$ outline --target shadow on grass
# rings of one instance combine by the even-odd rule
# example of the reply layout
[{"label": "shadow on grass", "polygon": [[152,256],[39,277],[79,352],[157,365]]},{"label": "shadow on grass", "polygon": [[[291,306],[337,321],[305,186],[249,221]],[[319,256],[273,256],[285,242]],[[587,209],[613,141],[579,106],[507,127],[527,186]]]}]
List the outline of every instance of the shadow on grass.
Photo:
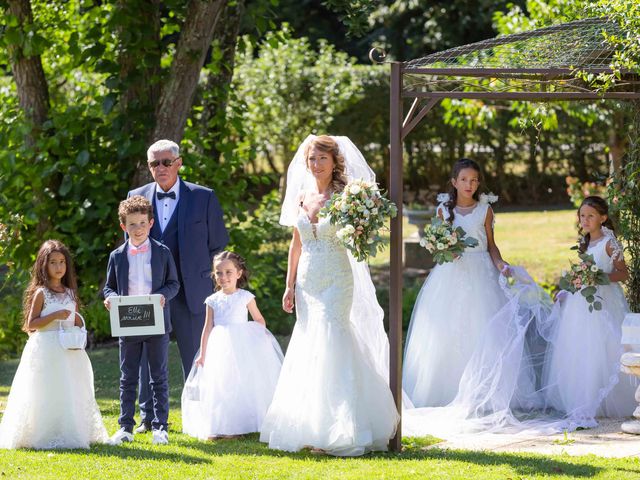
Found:
[{"label": "shadow on grass", "polygon": [[89,450],[80,449],[59,451],[69,455],[77,455],[84,458],[97,457],[114,457],[126,460],[144,461],[147,460],[170,461],[178,463],[190,463],[195,464],[210,463],[210,458],[203,456],[197,456],[186,453],[182,449],[179,451],[169,451],[163,446],[153,447],[150,449],[143,447],[151,447],[147,444],[134,444],[118,446],[113,446],[101,444],[97,445],[92,445]]},{"label": "shadow on grass", "polygon": [[[459,468],[460,464],[474,465],[481,468],[506,467],[513,469],[514,474],[521,476],[545,475],[550,477],[571,476],[575,478],[591,478],[603,472],[618,471],[622,474],[636,474],[640,479],[640,465],[630,465],[611,464],[608,459],[586,460],[574,457],[552,457],[534,454],[504,453],[442,449],[437,446],[438,439],[426,438],[403,438],[404,449],[401,453],[381,452],[347,460],[356,464],[371,459],[389,463],[392,469],[394,464],[425,460],[425,466],[443,462],[444,467]],[[86,457],[116,457],[120,459],[179,462],[197,464],[209,464],[215,457],[228,456],[244,456],[267,457],[330,463],[346,461],[342,458],[315,454],[307,450],[293,453],[269,449],[266,444],[260,443],[258,433],[231,440],[201,441],[172,430],[170,447],[152,446],[146,442],[135,442],[131,445],[117,447],[98,445],[88,450],[77,450],[65,451],[70,455]],[[113,418],[117,417],[118,403],[118,378],[119,374],[117,348],[99,348],[89,352],[95,373],[96,396],[103,409],[102,413]],[[177,349],[173,343],[170,349],[171,409],[179,408],[182,377]],[[7,392],[18,364],[18,359],[0,363],[0,386]]]},{"label": "shadow on grass", "polygon": [[[565,476],[569,475],[573,478],[579,477],[594,477],[605,469],[597,466],[570,462],[533,454],[499,453],[480,451],[450,450],[435,447],[417,452],[404,452],[400,454],[406,459],[438,460],[448,462],[460,462],[469,463],[479,466],[488,467],[501,465],[510,467],[521,476],[539,475],[551,476]],[[640,466],[637,470],[630,470],[640,474]]]},{"label": "shadow on grass", "polygon": [[[419,460],[430,460],[448,463],[470,463],[481,467],[504,466],[512,468],[518,475],[527,476],[533,475],[560,476],[570,475],[577,478],[587,478],[596,476],[604,470],[600,467],[581,463],[560,460],[533,454],[520,454],[449,450],[431,447],[440,441],[432,437],[403,439],[403,449],[402,453],[386,452],[379,452],[349,459],[354,461],[372,459],[385,460],[392,463]],[[343,462],[345,458],[312,453],[309,449],[298,452],[287,452],[269,449],[264,443],[259,443],[259,434],[251,434],[238,439],[229,440],[201,441],[184,436],[180,439],[172,440],[173,444],[189,449],[197,449],[203,454],[214,456],[237,455],[264,456],[323,462]],[[640,474],[640,466],[636,469],[618,469]]]}]

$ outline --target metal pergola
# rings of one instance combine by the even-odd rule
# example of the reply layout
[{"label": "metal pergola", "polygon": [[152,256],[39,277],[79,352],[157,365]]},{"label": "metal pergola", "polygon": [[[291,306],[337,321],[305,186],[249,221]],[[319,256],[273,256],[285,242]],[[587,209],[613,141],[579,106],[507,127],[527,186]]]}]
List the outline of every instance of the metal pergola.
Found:
[{"label": "metal pergola", "polygon": [[[585,80],[587,75],[612,74],[612,62],[617,53],[605,36],[620,34],[620,28],[603,17],[561,24],[526,32],[499,37],[455,48],[406,62],[391,62],[390,89],[390,198],[398,207],[398,215],[391,220],[389,331],[390,343],[390,387],[400,413],[402,402],[402,291],[403,285],[402,266],[403,140],[443,98],[518,101],[596,100],[603,99],[634,100],[640,99],[640,79],[637,74],[629,71],[618,71],[614,87],[599,92]],[[401,447],[401,424],[390,444],[391,449],[399,451]],[[405,115],[404,102],[411,105]]]}]

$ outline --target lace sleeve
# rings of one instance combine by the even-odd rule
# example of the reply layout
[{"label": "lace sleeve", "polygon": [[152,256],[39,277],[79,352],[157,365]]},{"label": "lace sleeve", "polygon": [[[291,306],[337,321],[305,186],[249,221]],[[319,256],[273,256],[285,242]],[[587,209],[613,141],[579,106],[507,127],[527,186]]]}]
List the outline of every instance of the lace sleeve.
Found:
[{"label": "lace sleeve", "polygon": [[496,217],[495,213],[492,208],[490,204],[487,204],[487,211],[486,215],[488,215],[488,212],[491,212],[492,217],[491,222],[491,226],[492,230],[495,230]]},{"label": "lace sleeve", "polygon": [[611,250],[611,256],[612,260],[617,261],[624,261],[624,251],[623,247],[613,235],[608,241],[608,245]]}]

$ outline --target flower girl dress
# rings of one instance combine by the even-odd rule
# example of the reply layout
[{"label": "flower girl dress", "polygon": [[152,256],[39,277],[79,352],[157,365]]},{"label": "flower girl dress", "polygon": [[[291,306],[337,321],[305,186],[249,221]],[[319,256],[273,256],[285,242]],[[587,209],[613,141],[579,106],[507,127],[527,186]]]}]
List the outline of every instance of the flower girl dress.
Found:
[{"label": "flower girl dress", "polygon": [[237,435],[260,431],[264,417],[271,402],[282,365],[283,354],[276,339],[262,324],[248,320],[247,305],[255,296],[245,289],[238,289],[229,295],[220,290],[208,297],[205,302],[214,312],[214,326],[208,338],[204,367],[194,365],[186,381],[182,396],[183,431],[192,436],[203,439],[227,435]]},{"label": "flower girl dress", "polygon": [[[447,405],[456,397],[464,370],[493,316],[508,302],[498,280],[499,274],[492,261],[488,249],[485,221],[489,207],[489,196],[484,195],[471,211],[462,211],[456,208],[453,223],[453,227],[462,227],[467,235],[479,240],[476,247],[467,247],[461,257],[451,262],[435,266],[422,287],[415,303],[407,336],[403,366],[403,384],[404,390],[415,407],[435,407]],[[450,215],[442,203],[438,208],[446,220]]]},{"label": "flower girl dress", "polygon": [[72,312],[68,319],[53,321],[30,335],[22,354],[11,388],[0,429],[0,448],[68,449],[77,448],[88,448],[91,443],[105,443],[108,438],[94,395],[93,373],[91,363],[85,350],[66,350],[60,344],[58,338],[59,328],[71,327],[74,323],[76,305],[69,290],[60,294],[43,288],[44,302],[41,317],[65,308]]},{"label": "flower girl dress", "polygon": [[[596,416],[619,418],[631,415],[635,407],[634,392],[636,387],[627,375],[620,373],[620,358],[623,352],[621,344],[621,326],[625,315],[629,310],[620,283],[614,282],[608,285],[597,286],[597,296],[601,296],[602,310],[589,312],[587,300],[579,293],[568,294],[556,304],[549,321],[549,335],[550,344],[543,379],[549,406],[565,416],[565,429],[572,430],[579,427],[592,427],[597,425]],[[613,257],[622,254],[621,249],[611,231],[603,227],[604,235],[590,244],[586,252],[594,257],[597,267],[607,273],[612,272],[614,259],[607,254],[606,247],[610,243],[614,250]]]}]

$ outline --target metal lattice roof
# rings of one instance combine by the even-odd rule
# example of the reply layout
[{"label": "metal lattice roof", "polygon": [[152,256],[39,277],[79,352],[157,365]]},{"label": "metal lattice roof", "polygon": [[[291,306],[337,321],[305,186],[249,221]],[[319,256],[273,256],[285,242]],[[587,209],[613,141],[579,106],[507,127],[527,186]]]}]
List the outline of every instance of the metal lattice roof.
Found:
[{"label": "metal lattice roof", "polygon": [[604,32],[611,34],[620,34],[620,29],[618,25],[604,18],[591,18],[524,32],[498,37],[432,54],[418,59],[404,62],[403,69],[407,71],[424,68],[433,69],[442,68],[471,69],[549,69],[568,68],[586,70],[609,68],[615,50],[605,39]]}]

